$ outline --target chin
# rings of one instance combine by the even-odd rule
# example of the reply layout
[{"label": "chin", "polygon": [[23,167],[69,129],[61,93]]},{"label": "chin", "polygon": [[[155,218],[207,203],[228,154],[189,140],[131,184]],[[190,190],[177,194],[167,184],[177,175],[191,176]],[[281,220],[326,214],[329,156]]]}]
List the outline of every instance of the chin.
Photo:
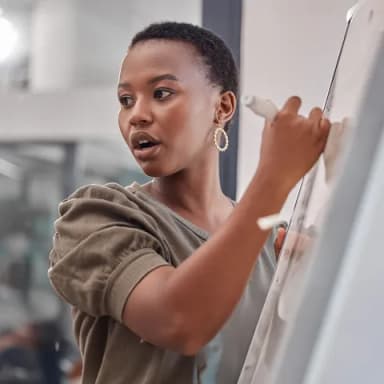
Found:
[{"label": "chin", "polygon": [[165,177],[172,176],[178,173],[184,169],[184,165],[175,159],[168,157],[167,159],[161,158],[151,159],[147,161],[141,161],[136,158],[137,163],[145,174],[150,177],[155,178]]},{"label": "chin", "polygon": [[165,169],[158,164],[139,164],[142,170],[147,176],[155,178],[169,176],[175,173]]}]

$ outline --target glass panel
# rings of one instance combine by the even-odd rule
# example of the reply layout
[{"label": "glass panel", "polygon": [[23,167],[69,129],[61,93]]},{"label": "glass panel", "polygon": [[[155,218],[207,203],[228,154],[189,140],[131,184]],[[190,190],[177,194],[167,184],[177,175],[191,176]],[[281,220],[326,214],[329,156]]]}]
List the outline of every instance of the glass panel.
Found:
[{"label": "glass panel", "polygon": [[54,293],[47,278],[48,254],[52,244],[53,224],[57,217],[58,204],[66,194],[71,192],[78,186],[88,183],[116,182],[126,185],[133,181],[144,182],[149,179],[141,173],[124,143],[93,142],[78,144],[0,144],[0,238],[0,384],[7,383],[41,384],[72,383],[70,379],[80,368],[80,357],[74,342],[72,334],[69,308]]},{"label": "glass panel", "polygon": [[[116,82],[121,61],[132,35],[151,22],[166,19],[201,23],[201,0],[187,2],[181,13],[177,0],[168,0],[156,3],[151,0],[132,2],[113,0],[109,2],[94,0],[0,0],[0,127],[0,384],[74,384],[78,382],[81,372],[80,356],[73,340],[69,306],[56,296],[48,281],[48,254],[52,244],[53,224],[57,217],[59,201],[83,184],[115,182],[126,185],[135,180],[141,183],[147,180],[135,164],[122,138],[118,143],[109,141],[114,134],[106,129],[118,131],[117,120]],[[3,48],[12,41],[13,31],[17,32],[17,40],[6,55]]]},{"label": "glass panel", "polygon": [[57,146],[23,144],[25,145],[3,145],[0,149],[0,215],[2,219],[0,223],[0,362],[0,383],[61,383],[65,365],[78,359],[76,350],[73,346],[70,328],[65,320],[69,317],[64,306],[55,295],[50,287],[47,276],[47,257],[51,243],[52,223],[57,213],[57,202],[62,196],[62,180],[65,155],[64,148]]}]

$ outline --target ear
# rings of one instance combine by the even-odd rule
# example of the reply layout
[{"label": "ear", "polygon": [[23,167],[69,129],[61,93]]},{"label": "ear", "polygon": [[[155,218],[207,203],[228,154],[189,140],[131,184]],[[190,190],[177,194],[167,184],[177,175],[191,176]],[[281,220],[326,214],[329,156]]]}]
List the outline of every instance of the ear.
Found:
[{"label": "ear", "polygon": [[216,109],[215,118],[215,123],[224,125],[231,120],[236,110],[237,102],[235,94],[231,91],[225,91],[219,95]]}]

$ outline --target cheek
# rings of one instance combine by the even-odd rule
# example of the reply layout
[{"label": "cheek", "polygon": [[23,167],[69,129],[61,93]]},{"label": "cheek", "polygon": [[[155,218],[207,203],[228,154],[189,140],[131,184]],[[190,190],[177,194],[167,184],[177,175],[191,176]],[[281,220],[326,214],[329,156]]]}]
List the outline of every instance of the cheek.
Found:
[{"label": "cheek", "polygon": [[118,123],[120,131],[123,134],[126,130],[126,124],[124,124],[124,111],[122,110],[121,109],[118,115]]},{"label": "cheek", "polygon": [[215,107],[211,100],[207,97],[200,100],[193,105],[192,114],[194,121],[196,125],[196,130],[199,131],[200,135],[206,136],[207,132],[212,129],[214,123]]},{"label": "cheek", "polygon": [[121,109],[118,115],[118,121],[119,129],[125,141],[126,142],[128,143],[129,132],[129,128],[128,124],[125,123],[126,118],[125,120],[124,111],[122,110]]},{"label": "cheek", "polygon": [[175,127],[185,127],[185,129],[189,131],[189,135],[193,135],[197,137],[201,136],[205,132],[212,127],[213,123],[213,119],[214,111],[205,100],[195,100],[196,98],[193,100],[189,100],[185,102],[173,109],[170,115],[171,119],[173,119]]}]

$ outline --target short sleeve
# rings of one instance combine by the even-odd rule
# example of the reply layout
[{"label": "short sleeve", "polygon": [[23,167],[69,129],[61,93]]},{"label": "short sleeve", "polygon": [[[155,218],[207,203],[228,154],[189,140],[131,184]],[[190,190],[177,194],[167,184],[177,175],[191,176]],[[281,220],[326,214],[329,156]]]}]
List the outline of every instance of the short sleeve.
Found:
[{"label": "short sleeve", "polygon": [[121,322],[125,303],[129,295],[140,280],[151,271],[160,266],[167,265],[164,247],[153,219],[141,211],[135,203],[131,201],[123,188],[119,189],[103,186],[94,185],[81,188],[59,205],[60,216],[56,223],[52,249],[49,256],[50,261],[49,276],[51,283],[56,291],[65,301],[94,317],[108,315]]}]

